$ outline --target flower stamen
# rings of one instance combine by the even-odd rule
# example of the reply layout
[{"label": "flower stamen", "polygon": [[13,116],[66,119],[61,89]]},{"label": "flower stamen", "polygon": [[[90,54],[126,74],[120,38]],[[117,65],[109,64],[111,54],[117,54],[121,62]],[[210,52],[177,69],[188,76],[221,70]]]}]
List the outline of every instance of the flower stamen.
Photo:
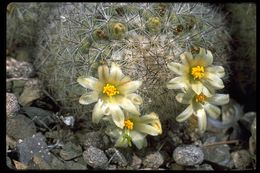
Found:
[{"label": "flower stamen", "polygon": [[128,119],[129,120],[125,120],[124,123],[124,125],[127,129],[132,130],[134,125],[132,121]]},{"label": "flower stamen", "polygon": [[196,95],[196,100],[195,98],[196,102],[204,103],[207,97],[202,93],[198,94],[200,95]]},{"label": "flower stamen", "polygon": [[107,94],[107,96],[111,97],[115,95],[119,94],[119,92],[115,86],[108,84],[107,83],[105,87],[104,85],[103,92],[105,94]]},{"label": "flower stamen", "polygon": [[194,78],[194,80],[198,78],[198,79],[202,79],[200,78],[204,77],[204,67],[202,66],[197,66],[192,68],[192,72],[191,73]]}]

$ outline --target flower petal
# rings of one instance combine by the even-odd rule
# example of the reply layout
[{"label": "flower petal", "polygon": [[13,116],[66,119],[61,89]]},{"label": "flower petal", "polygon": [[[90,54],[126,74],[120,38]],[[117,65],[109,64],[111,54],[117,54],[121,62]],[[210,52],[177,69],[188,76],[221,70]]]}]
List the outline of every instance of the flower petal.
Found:
[{"label": "flower petal", "polygon": [[123,112],[119,106],[115,104],[109,104],[108,107],[109,105],[110,112],[112,115],[112,119],[116,126],[117,126],[122,129],[124,126],[124,122],[125,118]]},{"label": "flower petal", "polygon": [[185,121],[186,120],[191,116],[193,112],[192,105],[189,105],[183,112],[176,117],[176,121],[181,122]]},{"label": "flower petal", "polygon": [[175,73],[179,75],[182,75],[183,74],[182,69],[184,66],[181,64],[173,62],[172,62],[168,64],[167,63],[168,68],[174,72]]},{"label": "flower petal", "polygon": [[95,91],[87,93],[86,93],[81,96],[79,100],[79,103],[82,104],[86,105],[96,102],[98,100],[98,96],[99,96],[97,92]]},{"label": "flower petal", "polygon": [[204,107],[209,116],[215,119],[217,119],[220,115],[221,112],[219,108],[211,104],[208,103],[204,105]]},{"label": "flower petal", "polygon": [[203,132],[206,130],[207,124],[207,119],[206,114],[204,109],[199,109],[196,113],[197,118],[198,116],[198,123],[199,129],[202,133]]},{"label": "flower petal", "polygon": [[229,94],[216,94],[212,96],[213,97],[208,98],[207,102],[208,100],[208,102],[213,104],[216,105],[223,105],[228,103],[229,101]]},{"label": "flower petal", "polygon": [[143,133],[153,135],[151,136],[156,136],[162,132],[157,128],[154,127],[150,125],[137,123],[134,125],[134,129],[138,131]]},{"label": "flower petal", "polygon": [[187,88],[187,86],[185,78],[181,77],[177,77],[172,79],[166,84],[166,85],[168,89],[178,89]]},{"label": "flower petal", "polygon": [[140,149],[144,147],[145,147],[146,142],[144,141],[146,140],[145,137],[146,135],[143,134],[133,130],[129,132],[132,139],[132,141],[138,149]]},{"label": "flower petal", "polygon": [[213,56],[211,52],[212,51],[207,50],[207,52],[204,48],[200,48],[200,50],[199,54],[195,56],[195,59],[199,61],[200,61],[201,65],[206,66],[211,65],[213,62]]},{"label": "flower petal", "polygon": [[180,103],[185,104],[189,104],[193,96],[191,93],[191,92],[187,93],[178,93],[175,98],[176,98],[176,100]]},{"label": "flower petal", "polygon": [[194,81],[196,82],[192,82],[191,85],[192,90],[198,95],[202,92],[203,86],[201,82],[199,81]]},{"label": "flower petal", "polygon": [[217,89],[223,89],[224,87],[223,81],[218,77],[218,75],[211,73],[205,73],[207,74],[206,76],[207,80],[211,85]]},{"label": "flower petal", "polygon": [[210,88],[206,88],[209,86],[202,84],[202,93],[207,97],[211,97],[213,94],[213,92]]},{"label": "flower petal", "polygon": [[208,67],[204,70],[207,72],[209,72],[215,74],[220,78],[224,77],[225,75],[225,71],[223,67],[221,66],[211,66],[213,67]]},{"label": "flower petal", "polygon": [[97,85],[99,82],[96,78],[92,77],[89,77],[87,78],[83,76],[79,76],[81,77],[78,77],[77,82],[82,86],[88,89],[95,90],[96,90]]},{"label": "flower petal", "polygon": [[99,123],[100,119],[104,116],[104,113],[102,108],[103,102],[100,98],[97,103],[95,105],[93,109],[92,116],[92,122],[95,123]]},{"label": "flower petal", "polygon": [[140,115],[140,114],[136,106],[128,99],[124,97],[122,97],[121,96],[120,101],[118,101],[120,106],[125,110],[133,114]]},{"label": "flower petal", "polygon": [[158,115],[156,113],[152,112],[151,113],[141,116],[139,121],[143,123],[149,124],[147,123],[153,123],[159,121]]},{"label": "flower petal", "polygon": [[104,83],[108,83],[107,82],[109,78],[109,69],[107,65],[103,65],[98,67],[98,72],[99,80]]},{"label": "flower petal", "polygon": [[143,102],[142,97],[137,94],[133,93],[129,94],[128,93],[127,97],[133,104],[137,105],[141,105]]},{"label": "flower petal", "polygon": [[193,55],[189,52],[184,52],[184,53],[180,55],[180,58],[183,64],[186,65],[190,65],[193,59]]},{"label": "flower petal", "polygon": [[129,82],[128,82],[122,85],[118,86],[118,88],[119,92],[125,94],[129,94],[134,92],[142,85],[142,81],[131,81]]},{"label": "flower petal", "polygon": [[123,75],[121,68],[120,70],[120,66],[114,63],[112,63],[110,70],[110,77],[112,81],[117,81],[121,80],[124,76],[124,73]]}]

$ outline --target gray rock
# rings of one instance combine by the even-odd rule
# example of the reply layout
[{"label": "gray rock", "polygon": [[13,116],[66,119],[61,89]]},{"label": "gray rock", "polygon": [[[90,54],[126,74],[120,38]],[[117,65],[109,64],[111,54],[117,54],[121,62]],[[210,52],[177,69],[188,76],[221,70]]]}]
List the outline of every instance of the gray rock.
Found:
[{"label": "gray rock", "polygon": [[22,77],[24,78],[28,78],[33,76],[34,74],[35,76],[35,72],[32,64],[24,61],[17,61],[16,59],[12,58],[7,58],[6,63],[6,73],[7,77],[16,78]]},{"label": "gray rock", "polygon": [[86,170],[87,169],[86,165],[81,164],[73,161],[67,161],[65,162],[66,168],[66,169],[71,170]]},{"label": "gray rock", "polygon": [[53,113],[49,111],[39,108],[35,107],[24,107],[20,109],[22,110],[21,111],[27,115],[32,119],[34,120],[35,124],[36,124],[41,127],[45,127],[51,125],[49,124],[54,123],[54,119],[52,117]]},{"label": "gray rock", "polygon": [[86,151],[83,152],[83,157],[86,163],[90,166],[94,168],[105,168],[108,162],[108,159],[104,152],[101,149],[91,146],[87,148]]},{"label": "gray rock", "polygon": [[21,139],[23,139],[27,137],[31,137],[32,135],[36,133],[36,127],[33,121],[25,116],[21,114],[18,114],[18,115],[12,118],[7,119],[6,130],[8,135],[16,140]]},{"label": "gray rock", "polygon": [[102,133],[98,131],[99,132],[90,132],[82,134],[83,133],[78,133],[76,134],[78,138],[80,141],[81,145],[85,146],[84,147],[84,149],[89,148],[87,147],[93,146],[101,149],[105,149],[107,145],[108,141],[107,136],[106,136]]},{"label": "gray rock", "polygon": [[63,147],[63,148],[60,152],[60,156],[65,160],[70,160],[81,155],[82,155],[82,150],[81,146],[77,145],[73,144],[75,143],[70,142],[66,143]]},{"label": "gray rock", "polygon": [[130,168],[135,169],[139,169],[141,167],[142,161],[136,154],[133,154],[132,159],[130,166]]},{"label": "gray rock", "polygon": [[55,157],[53,157],[51,164],[52,169],[61,170],[67,169],[66,168],[65,163],[57,158]]},{"label": "gray rock", "polygon": [[12,82],[12,91],[17,97],[18,98],[21,94],[23,91],[25,84],[27,80],[15,80],[13,81]]},{"label": "gray rock", "polygon": [[121,151],[115,148],[110,148],[105,151],[109,158],[112,158],[110,163],[114,163],[118,165],[118,166],[122,166],[123,167],[127,166],[128,162],[124,155],[123,155]]},{"label": "gray rock", "polygon": [[[205,147],[203,147],[203,149],[205,160],[208,160],[219,164],[224,166],[228,166],[228,165],[230,161],[230,147],[226,144],[222,145],[217,145]],[[215,154],[212,154],[213,153]]]},{"label": "gray rock", "polygon": [[[34,163],[41,159],[38,158],[44,159],[43,160],[47,163],[48,163],[52,160],[51,155],[47,147],[47,145],[45,142],[45,137],[40,133],[36,133],[38,134],[32,135],[32,137],[25,138],[24,140],[20,140],[17,145],[17,151],[19,155],[19,159],[22,163],[27,164],[32,160],[34,156],[36,160],[32,162],[34,162]],[[42,161],[38,161],[40,162]]]},{"label": "gray rock", "polygon": [[28,169],[33,169],[40,170],[38,169],[43,170],[47,170],[51,169],[51,165],[50,167],[49,162],[48,164],[44,158],[41,158],[43,157],[39,154],[35,154],[37,155],[34,155],[32,159],[29,163],[28,165]]},{"label": "gray rock", "polygon": [[250,154],[247,150],[241,150],[233,152],[232,151],[231,156],[232,157],[235,167],[239,169],[244,169],[251,163],[251,159]]},{"label": "gray rock", "polygon": [[7,155],[6,157],[6,166],[12,169],[15,169],[14,165],[12,164],[11,160]]},{"label": "gray rock", "polygon": [[160,167],[164,162],[164,160],[163,155],[159,152],[156,152],[146,155],[143,161],[143,164],[145,168],[151,168],[156,169]]},{"label": "gray rock", "polygon": [[6,93],[6,113],[7,117],[11,117],[14,116],[17,111],[19,111],[20,107],[17,99],[15,95],[11,93]]},{"label": "gray rock", "polygon": [[177,164],[187,166],[191,166],[199,164],[204,160],[204,154],[201,148],[194,145],[187,145],[185,146],[181,146],[176,148],[173,153],[173,157]]},{"label": "gray rock", "polygon": [[43,95],[42,90],[42,84],[39,80],[35,78],[36,79],[29,79],[25,84],[24,89],[22,93],[19,98],[19,102],[22,106],[26,106],[31,104],[32,102],[33,101],[39,98]]}]

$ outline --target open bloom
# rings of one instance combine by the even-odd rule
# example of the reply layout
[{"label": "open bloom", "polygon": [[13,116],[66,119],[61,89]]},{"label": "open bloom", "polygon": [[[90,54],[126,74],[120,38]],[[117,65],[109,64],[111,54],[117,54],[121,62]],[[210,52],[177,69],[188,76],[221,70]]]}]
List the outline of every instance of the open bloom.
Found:
[{"label": "open bloom", "polygon": [[197,94],[191,89],[190,89],[185,93],[178,93],[176,96],[176,100],[181,103],[184,104],[188,104],[189,106],[181,113],[176,117],[177,122],[182,122],[186,120],[193,114],[198,117],[198,122],[199,128],[202,132],[206,130],[207,122],[206,112],[210,117],[216,119],[220,116],[221,112],[220,108],[214,105],[223,105],[228,103],[229,101],[229,95],[227,94],[216,94],[210,97],[205,96],[203,93]]},{"label": "open bloom", "polygon": [[107,134],[112,137],[116,139],[116,143],[115,146],[118,147],[125,147],[132,146],[132,142],[138,149],[140,149],[147,146],[146,136],[149,135],[156,136],[162,133],[162,130],[160,121],[156,113],[153,112],[149,114],[141,116],[131,114],[126,112],[126,118],[124,121],[124,127],[125,128],[121,129],[117,127],[111,126],[107,128]]},{"label": "open bloom", "polygon": [[87,89],[87,92],[80,97],[79,103],[87,105],[92,103],[97,102],[93,110],[92,117],[92,121],[97,124],[104,115],[111,115],[114,122],[118,127],[123,128],[124,126],[124,114],[122,110],[123,109],[133,114],[138,115],[140,114],[138,108],[139,107],[135,105],[140,105],[142,102],[142,98],[138,94],[134,93],[141,85],[143,83],[140,81],[131,81],[130,77],[123,74],[120,68],[116,63],[112,63],[110,70],[106,65],[99,66],[98,71],[98,79],[91,77],[86,77],[88,78],[82,76],[77,79],[78,83]]},{"label": "open bloom", "polygon": [[200,48],[199,53],[194,56],[189,52],[185,52],[182,54],[180,56],[182,63],[183,64],[172,62],[168,64],[168,68],[174,72],[179,76],[170,80],[166,86],[170,89],[183,89],[184,91],[191,87],[193,91],[197,94],[203,93],[205,95],[209,97],[214,94],[214,90],[224,88],[223,82],[221,78],[225,76],[224,68],[221,66],[212,66],[213,58],[212,54],[208,49],[207,52],[204,48]]}]

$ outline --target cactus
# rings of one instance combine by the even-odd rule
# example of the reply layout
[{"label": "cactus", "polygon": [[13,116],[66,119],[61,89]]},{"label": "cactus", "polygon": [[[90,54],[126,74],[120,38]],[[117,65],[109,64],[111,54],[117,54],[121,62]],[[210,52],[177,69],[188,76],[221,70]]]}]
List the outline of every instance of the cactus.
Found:
[{"label": "cactus", "polygon": [[124,74],[131,76],[133,80],[139,80],[143,81],[143,85],[139,88],[139,93],[145,101],[142,107],[142,112],[156,112],[162,121],[177,116],[184,107],[177,103],[175,99],[176,91],[166,89],[166,82],[175,76],[167,67],[167,63],[180,61],[179,55],[185,51],[197,52],[199,46],[207,49],[212,52],[214,59],[214,64],[224,66],[226,74],[224,80],[228,79],[229,68],[227,63],[229,49],[228,45],[229,37],[225,27],[225,20],[217,7],[208,4],[190,3],[62,3],[59,8],[52,10],[53,15],[59,16],[59,20],[54,20],[42,31],[38,41],[39,46],[35,56],[35,65],[38,70],[39,77],[45,81],[50,91],[57,101],[61,103],[66,111],[74,112],[78,115],[83,115],[91,111],[93,106],[83,106],[78,103],[79,98],[84,91],[76,81],[78,76],[95,76],[98,66],[102,64],[110,64],[114,62],[120,65]]},{"label": "cactus", "polygon": [[52,5],[45,3],[16,3],[12,2],[14,3],[9,3],[6,8],[6,24],[7,28],[6,37],[6,46],[8,49],[12,49],[18,45],[27,46],[31,46],[35,45],[35,42],[37,38],[37,32],[39,28],[44,26],[47,21],[46,19],[52,6]]}]

